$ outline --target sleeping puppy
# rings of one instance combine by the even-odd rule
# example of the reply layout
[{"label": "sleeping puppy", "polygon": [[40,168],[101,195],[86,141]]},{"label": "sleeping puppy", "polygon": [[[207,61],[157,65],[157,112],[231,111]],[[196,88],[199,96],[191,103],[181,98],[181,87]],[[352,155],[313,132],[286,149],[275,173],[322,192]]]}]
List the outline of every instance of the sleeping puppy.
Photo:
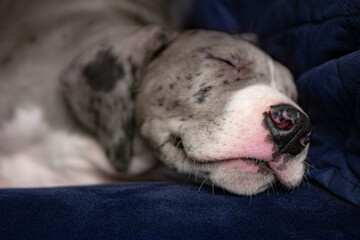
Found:
[{"label": "sleeping puppy", "polygon": [[169,167],[185,175],[194,175],[233,193],[249,195],[258,193],[270,187],[276,180],[290,188],[296,187],[303,177],[311,130],[311,125],[307,116],[296,104],[296,89],[289,71],[253,45],[237,36],[219,32],[198,30],[178,32],[166,30],[168,20],[164,14],[168,1],[92,1],[41,1],[30,11],[23,12],[24,5],[9,4],[14,10],[7,15],[19,26],[25,25],[22,32],[15,31],[13,26],[4,28],[7,36],[0,49],[4,57],[0,65],[1,95],[0,121],[0,182],[4,187],[25,186],[47,186],[115,182],[148,173],[153,177],[159,160]]}]

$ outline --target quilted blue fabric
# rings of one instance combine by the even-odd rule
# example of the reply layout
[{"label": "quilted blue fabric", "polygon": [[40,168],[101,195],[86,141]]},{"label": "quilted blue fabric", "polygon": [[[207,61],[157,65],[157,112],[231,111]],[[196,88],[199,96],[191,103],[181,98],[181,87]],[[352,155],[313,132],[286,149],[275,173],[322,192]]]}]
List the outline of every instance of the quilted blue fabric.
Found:
[{"label": "quilted blue fabric", "polygon": [[308,113],[314,127],[313,138],[309,154],[308,161],[315,167],[311,169],[309,177],[315,180],[334,194],[352,203],[360,206],[360,80],[360,15],[360,1],[350,0],[291,0],[277,0],[273,1],[261,0],[245,0],[241,1],[229,0],[218,1],[214,0],[198,0],[193,13],[192,26],[235,33],[244,32],[254,32],[258,34],[260,46],[276,59],[288,67],[295,76],[300,98],[299,103]]}]

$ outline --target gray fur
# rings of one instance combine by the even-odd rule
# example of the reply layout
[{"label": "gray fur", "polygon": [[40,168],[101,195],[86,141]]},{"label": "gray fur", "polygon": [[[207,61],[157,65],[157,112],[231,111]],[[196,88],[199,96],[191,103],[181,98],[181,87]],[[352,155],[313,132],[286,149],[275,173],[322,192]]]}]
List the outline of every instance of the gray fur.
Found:
[{"label": "gray fur", "polygon": [[[28,105],[38,106],[44,115],[50,133],[55,135],[59,132],[81,136],[82,140],[72,140],[76,142],[89,143],[86,139],[92,139],[92,133],[101,144],[118,175],[125,176],[129,173],[142,173],[134,168],[146,171],[156,166],[155,156],[168,166],[182,173],[191,174],[208,179],[218,185],[239,194],[253,194],[263,190],[274,181],[276,175],[269,173],[271,167],[260,169],[254,176],[262,181],[255,188],[240,179],[235,185],[232,178],[242,176],[235,168],[222,168],[221,162],[226,156],[221,158],[218,165],[202,166],[208,155],[198,149],[211,152],[211,146],[222,146],[217,136],[223,134],[227,106],[235,94],[252,86],[272,86],[265,89],[275,97],[274,104],[278,104],[277,99],[295,105],[297,94],[293,80],[289,71],[251,43],[244,40],[248,37],[213,31],[196,30],[184,31],[174,30],[170,23],[177,26],[181,21],[177,15],[175,21],[170,14],[174,2],[163,0],[125,0],[121,1],[71,0],[55,1],[37,0],[33,1],[5,1],[0,4],[0,12],[4,14],[0,27],[2,31],[0,38],[0,126],[4,125],[18,109]],[[302,177],[303,161],[306,156],[307,147],[292,162],[296,177],[280,180],[294,187]],[[82,158],[74,149],[75,153],[65,151],[69,158],[91,159],[90,153]],[[241,156],[234,156],[249,165],[257,164],[251,157]],[[241,119],[240,124],[237,118],[233,126],[245,124],[247,119]],[[266,132],[262,125],[257,127],[258,132]],[[262,116],[264,108],[254,114]],[[109,169],[104,167],[106,174],[113,174]],[[247,130],[251,130],[251,124],[247,123]],[[206,156],[202,160],[193,156]],[[192,1],[186,1],[185,5],[190,6]],[[272,144],[274,140],[263,137]],[[0,150],[0,160],[4,153]],[[266,159],[270,163],[275,159]]]}]

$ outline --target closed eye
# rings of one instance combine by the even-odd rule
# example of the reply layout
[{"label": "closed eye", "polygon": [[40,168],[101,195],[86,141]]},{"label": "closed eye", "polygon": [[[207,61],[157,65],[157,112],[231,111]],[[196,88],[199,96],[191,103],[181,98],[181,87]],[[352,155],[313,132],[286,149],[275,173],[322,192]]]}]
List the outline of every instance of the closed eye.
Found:
[{"label": "closed eye", "polygon": [[224,62],[229,65],[235,68],[235,66],[229,61],[225,59],[219,58],[214,58],[214,59]]},{"label": "closed eye", "polygon": [[210,53],[206,53],[206,57],[212,59],[223,62],[237,69],[237,67],[230,61],[221,57],[216,56]]}]

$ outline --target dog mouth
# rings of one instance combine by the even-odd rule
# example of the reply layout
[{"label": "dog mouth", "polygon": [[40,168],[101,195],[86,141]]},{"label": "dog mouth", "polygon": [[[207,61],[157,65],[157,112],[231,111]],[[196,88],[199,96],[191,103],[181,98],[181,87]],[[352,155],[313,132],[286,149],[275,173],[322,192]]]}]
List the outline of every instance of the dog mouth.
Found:
[{"label": "dog mouth", "polygon": [[169,137],[167,142],[179,151],[181,151],[185,157],[185,159],[189,161],[190,163],[194,165],[198,165],[202,167],[207,166],[217,165],[224,164],[232,164],[237,162],[240,161],[250,166],[252,165],[257,167],[259,169],[255,172],[257,173],[270,174],[274,174],[274,172],[270,165],[269,166],[268,161],[256,158],[250,157],[240,157],[220,159],[208,159],[210,160],[203,159],[199,159],[192,157],[189,156],[186,152],[184,148],[184,146],[182,142],[182,138],[178,135],[173,133]]}]

